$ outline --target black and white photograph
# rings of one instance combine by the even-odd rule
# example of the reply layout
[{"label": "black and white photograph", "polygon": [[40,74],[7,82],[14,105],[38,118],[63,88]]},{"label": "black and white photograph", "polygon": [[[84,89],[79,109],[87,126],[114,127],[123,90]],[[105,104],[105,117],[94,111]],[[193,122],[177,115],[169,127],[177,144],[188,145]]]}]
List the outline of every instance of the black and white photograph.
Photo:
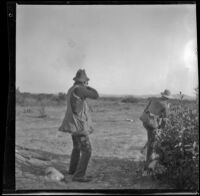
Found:
[{"label": "black and white photograph", "polygon": [[166,4],[94,5],[16,4],[16,39],[15,126],[15,190],[60,190],[64,191],[77,190],[164,190],[170,191],[177,190],[195,191],[199,190],[199,112],[198,108],[199,98],[197,48],[197,32],[196,3],[174,4]]}]

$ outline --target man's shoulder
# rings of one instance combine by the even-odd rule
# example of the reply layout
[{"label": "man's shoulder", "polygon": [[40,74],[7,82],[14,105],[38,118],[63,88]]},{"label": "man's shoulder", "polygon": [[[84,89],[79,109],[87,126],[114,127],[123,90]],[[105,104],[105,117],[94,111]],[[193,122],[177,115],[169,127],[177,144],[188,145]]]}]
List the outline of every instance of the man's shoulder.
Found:
[{"label": "man's shoulder", "polygon": [[155,107],[162,108],[166,108],[166,103],[164,102],[159,98],[154,98],[152,99],[151,100],[151,105]]},{"label": "man's shoulder", "polygon": [[70,87],[67,92],[69,94],[74,90],[75,86],[74,85]]},{"label": "man's shoulder", "polygon": [[159,103],[160,102],[159,98],[155,97],[151,97],[153,98],[149,98],[149,103],[156,104],[154,103]]}]

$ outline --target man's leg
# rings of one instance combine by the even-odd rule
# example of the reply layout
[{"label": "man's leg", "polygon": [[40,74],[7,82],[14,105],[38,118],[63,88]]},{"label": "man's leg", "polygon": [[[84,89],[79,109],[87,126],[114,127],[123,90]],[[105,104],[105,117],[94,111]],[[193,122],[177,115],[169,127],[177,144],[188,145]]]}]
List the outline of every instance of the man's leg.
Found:
[{"label": "man's leg", "polygon": [[78,163],[80,158],[80,138],[77,136],[72,135],[73,146],[73,150],[72,150],[70,163],[69,170],[69,174],[74,174],[77,168]]},{"label": "man's leg", "polygon": [[147,141],[140,151],[142,153],[142,155],[147,147],[147,143],[148,143]]},{"label": "man's leg", "polygon": [[148,136],[147,150],[147,154],[146,158],[147,166],[151,160],[151,156],[153,152],[153,146],[155,139],[155,132],[154,134],[155,130],[151,128],[148,128],[147,132]]},{"label": "man's leg", "polygon": [[89,139],[89,137],[87,136],[82,136],[81,138],[80,136],[80,141],[81,157],[75,173],[73,177],[73,180],[84,181],[89,181],[88,179],[84,178],[84,176],[86,172],[89,160],[91,156],[91,150],[92,152],[91,145]]}]

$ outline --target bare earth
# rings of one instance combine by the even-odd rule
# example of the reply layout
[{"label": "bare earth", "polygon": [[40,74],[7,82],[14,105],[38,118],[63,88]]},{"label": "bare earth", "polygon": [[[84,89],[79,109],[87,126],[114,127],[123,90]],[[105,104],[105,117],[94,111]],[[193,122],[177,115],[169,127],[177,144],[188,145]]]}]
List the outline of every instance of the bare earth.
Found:
[{"label": "bare earth", "polygon": [[[144,155],[140,154],[140,150],[144,145],[147,139],[146,132],[138,118],[145,106],[139,103],[138,104],[124,103],[113,101],[106,101],[101,100],[97,101],[90,101],[89,104],[93,108],[92,115],[94,123],[95,131],[90,137],[92,148],[92,156],[87,169],[87,174],[93,176],[93,180],[88,183],[71,182],[71,176],[66,174],[69,164],[72,147],[71,135],[59,132],[59,135],[57,130],[61,123],[66,110],[66,106],[54,107],[46,107],[46,112],[48,116],[45,118],[39,118],[38,107],[30,107],[31,112],[27,113],[24,112],[24,107],[16,106],[16,190],[22,190],[26,189],[30,190],[47,189],[53,190],[58,189],[66,190],[71,189],[170,189],[168,184],[160,180],[153,179],[150,177],[143,177],[141,173],[142,166],[144,159]],[[46,179],[44,171],[49,166],[54,167],[65,175],[65,180],[57,182]]]}]

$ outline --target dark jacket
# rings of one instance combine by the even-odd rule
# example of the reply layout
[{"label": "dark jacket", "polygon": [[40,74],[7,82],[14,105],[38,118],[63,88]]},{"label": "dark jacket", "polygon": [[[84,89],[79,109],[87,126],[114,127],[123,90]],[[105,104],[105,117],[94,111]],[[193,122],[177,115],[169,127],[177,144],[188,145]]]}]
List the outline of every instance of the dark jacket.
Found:
[{"label": "dark jacket", "polygon": [[[150,100],[147,105],[144,111],[149,112],[150,112],[150,114],[156,117],[158,124],[158,128],[162,128],[164,127],[166,123],[165,118],[168,116],[169,112],[169,105],[166,101],[162,101],[162,99],[160,98],[154,98]],[[144,125],[145,127],[145,122]]]},{"label": "dark jacket", "polygon": [[153,98],[155,99],[151,99],[148,103],[148,104],[145,109],[145,111],[148,111],[153,114],[157,116],[165,118],[165,116],[166,118],[169,112],[169,106],[167,102],[163,101],[159,98]]}]

